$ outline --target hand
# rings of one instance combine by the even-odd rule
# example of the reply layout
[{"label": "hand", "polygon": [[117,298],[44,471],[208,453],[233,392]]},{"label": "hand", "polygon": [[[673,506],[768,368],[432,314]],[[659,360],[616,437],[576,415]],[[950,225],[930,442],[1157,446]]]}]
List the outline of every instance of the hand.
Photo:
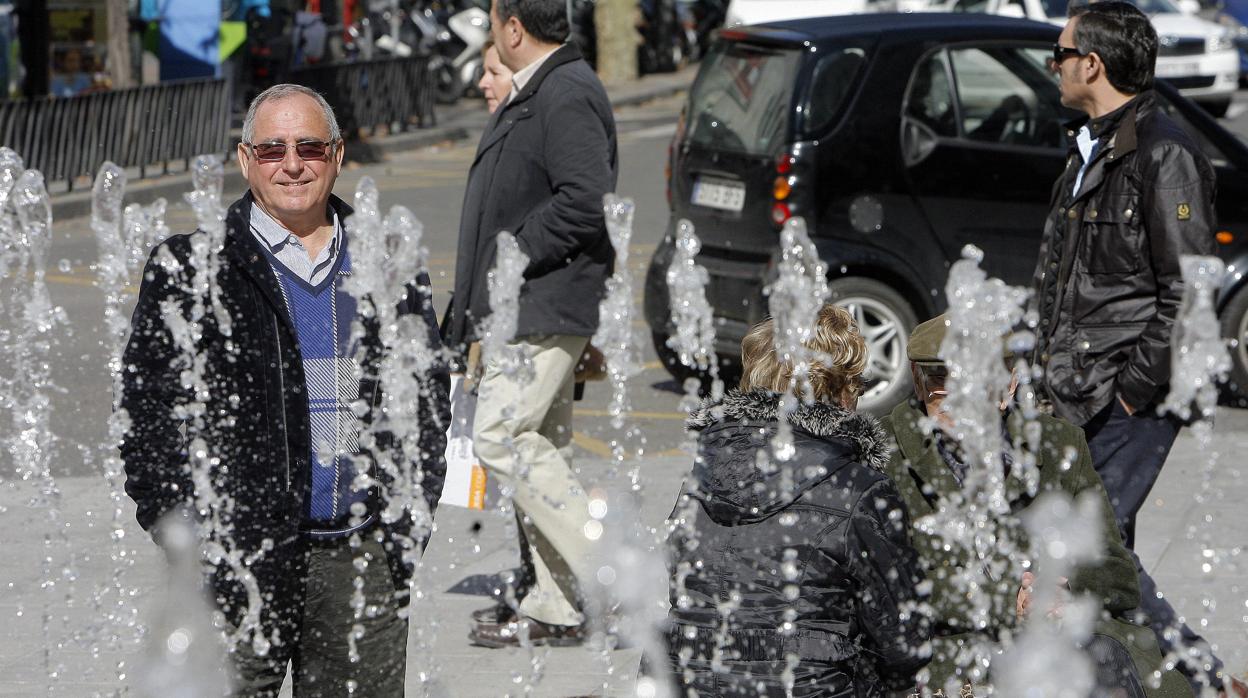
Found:
[{"label": "hand", "polygon": [[1030,609],[1032,586],[1034,582],[1034,576],[1032,572],[1028,571],[1023,574],[1022,580],[1022,584],[1016,596],[1016,615],[1019,620],[1025,620],[1028,616]]},{"label": "hand", "polygon": [[1119,394],[1117,398],[1124,409],[1129,416],[1133,416],[1135,414],[1136,410],[1129,405]]},{"label": "hand", "polygon": [[470,344],[466,361],[463,383],[465,391],[471,392],[475,389],[481,378],[483,373],[483,365],[481,359],[481,346],[479,342],[474,342]]}]

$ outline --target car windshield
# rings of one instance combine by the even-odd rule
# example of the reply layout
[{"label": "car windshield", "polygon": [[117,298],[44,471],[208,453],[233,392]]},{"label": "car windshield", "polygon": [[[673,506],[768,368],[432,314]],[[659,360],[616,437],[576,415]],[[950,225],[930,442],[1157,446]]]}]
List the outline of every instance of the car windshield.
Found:
[{"label": "car windshield", "polygon": [[[1181,11],[1169,0],[1128,0],[1147,15],[1152,15],[1164,13],[1177,13]],[[1049,18],[1063,18],[1067,16],[1069,0],[1041,0],[1046,14]]]},{"label": "car windshield", "polygon": [[797,50],[781,50],[735,42],[720,42],[714,46],[704,61],[690,98],[688,139],[690,143],[720,150],[756,155],[773,155],[784,140],[797,68],[800,58]]}]

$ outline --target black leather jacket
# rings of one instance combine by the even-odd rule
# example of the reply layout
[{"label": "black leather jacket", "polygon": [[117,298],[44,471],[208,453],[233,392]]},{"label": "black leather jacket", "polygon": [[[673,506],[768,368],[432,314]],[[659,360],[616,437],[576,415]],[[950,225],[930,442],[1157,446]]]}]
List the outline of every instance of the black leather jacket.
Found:
[{"label": "black leather jacket", "polygon": [[758,461],[759,449],[767,451],[777,428],[777,395],[765,391],[731,392],[720,405],[708,402],[689,419],[688,427],[700,432],[698,460],[672,515],[673,533],[669,541],[673,577],[668,648],[681,696],[693,689],[699,695],[732,696],[785,695],[784,680],[792,657],[792,696],[859,697],[882,696],[887,689],[912,689],[915,673],[927,663],[930,650],[926,616],[911,611],[922,576],[908,534],[908,517],[894,484],[881,472],[890,457],[884,434],[875,419],[821,403],[804,406],[790,416],[796,452],[789,461]]},{"label": "black leather jacket", "polygon": [[1184,286],[1180,271],[1181,255],[1215,255],[1215,173],[1208,159],[1182,128],[1159,108],[1151,91],[1140,94],[1120,109],[1089,124],[1099,143],[1076,196],[1071,192],[1083,161],[1073,138],[1086,119],[1070,123],[1071,151],[1065,172],[1055,186],[1034,279],[1039,325],[1036,359],[1046,367],[1044,385],[1058,415],[1081,426],[1119,396],[1135,410],[1145,410],[1162,400],[1168,391],[1171,358],[1170,341]]}]

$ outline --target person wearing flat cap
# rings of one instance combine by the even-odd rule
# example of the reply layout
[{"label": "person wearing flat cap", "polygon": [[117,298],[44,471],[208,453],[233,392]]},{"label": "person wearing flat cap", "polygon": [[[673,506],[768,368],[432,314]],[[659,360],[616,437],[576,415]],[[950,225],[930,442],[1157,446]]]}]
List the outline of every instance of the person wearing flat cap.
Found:
[{"label": "person wearing flat cap", "polygon": [[[1122,544],[1101,481],[1094,470],[1082,430],[1062,420],[1046,415],[1037,416],[1042,436],[1034,456],[1039,478],[1035,496],[1029,495],[1009,455],[1002,456],[1010,515],[987,522],[997,536],[998,547],[984,569],[1008,572],[990,575],[986,591],[990,604],[989,624],[980,628],[972,621],[965,593],[956,583],[972,561],[924,525],[924,518],[960,505],[960,494],[970,466],[954,434],[954,421],[945,409],[947,369],[938,354],[949,324],[944,314],[915,327],[908,343],[915,397],[895,407],[881,423],[896,445],[885,471],[897,485],[913,521],[912,539],[927,577],[931,582],[932,661],[920,678],[926,695],[977,695],[976,681],[963,651],[979,640],[998,641],[1004,631],[1016,632],[1030,611],[1032,573],[1024,571],[1029,544],[1020,521],[1026,510],[1043,491],[1062,491],[1073,498],[1091,490],[1101,502],[1105,550],[1101,561],[1077,568],[1063,585],[1061,598],[1088,593],[1102,604],[1102,617],[1085,649],[1097,665],[1098,695],[1145,696],[1192,696],[1189,685],[1175,672],[1162,672],[1160,688],[1153,688],[1149,679],[1162,663],[1152,631],[1124,620],[1139,603],[1139,587],[1133,561]],[[1001,405],[1002,436],[1026,450],[1023,416],[1011,406],[1018,381],[1016,372]],[[1044,612],[1061,615],[1060,605]]]}]

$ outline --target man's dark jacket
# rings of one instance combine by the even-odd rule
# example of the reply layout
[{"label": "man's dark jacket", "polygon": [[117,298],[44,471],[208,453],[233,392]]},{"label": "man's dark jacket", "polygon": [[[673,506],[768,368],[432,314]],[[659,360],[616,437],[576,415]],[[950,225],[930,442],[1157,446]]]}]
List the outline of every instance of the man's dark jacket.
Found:
[{"label": "man's dark jacket", "polygon": [[732,696],[783,695],[787,655],[797,655],[791,696],[869,697],[885,695],[888,689],[913,689],[915,673],[927,662],[927,620],[915,610],[922,579],[908,533],[908,518],[895,486],[881,471],[888,459],[887,440],[875,419],[820,402],[801,406],[789,417],[796,451],[788,461],[758,461],[760,451],[768,454],[778,426],[778,395],[767,391],[729,392],[719,404],[708,399],[686,424],[699,433],[699,458],[670,519],[674,531],[668,545],[673,577],[668,646],[676,681],[702,695]]},{"label": "man's dark jacket", "polygon": [[568,43],[551,54],[521,91],[496,111],[483,135],[470,171],[461,216],[453,299],[444,335],[451,350],[477,339],[474,328],[490,313],[487,277],[495,262],[497,234],[505,230],[516,236],[520,248],[530,259],[519,301],[518,337],[549,334],[592,336],[598,325],[598,306],[613,265],[614,251],[604,226],[603,195],[615,191],[617,176],[617,142],[611,106],[601,83],[574,45]]},{"label": "man's dark jacket", "polygon": [[[1170,378],[1171,336],[1184,287],[1179,266],[1181,254],[1215,255],[1215,173],[1207,158],[1182,128],[1159,108],[1151,91],[1143,93],[1118,110],[1091,123],[1092,135],[1101,142],[1087,170],[1077,197],[1071,191],[1082,161],[1074,145],[1065,172],[1055,187],[1034,280],[1040,327],[1037,356],[1046,369],[1045,388],[1059,415],[1080,426],[1119,396],[1137,411],[1164,400]],[[1072,137],[1086,119],[1070,124]]]},{"label": "man's dark jacket", "polygon": [[[282,644],[274,646],[276,657],[286,656],[298,635],[309,543],[299,530],[309,507],[311,441],[305,375],[295,332],[278,281],[249,224],[252,199],[250,192],[229,208],[216,288],[231,324],[227,337],[209,307],[200,325],[207,386],[204,439],[216,461],[211,474],[213,490],[232,502],[223,517],[237,549],[256,559],[248,565],[265,600],[261,621],[267,637],[279,631]],[[204,231],[172,237],[154,249],[144,273],[124,361],[124,391],[121,404],[131,420],[121,450],[127,476],[125,489],[137,506],[137,521],[160,540],[157,525],[167,513],[186,505],[194,509],[194,487],[188,467],[188,438],[179,411],[192,400],[179,375],[185,365],[166,323],[163,300],[187,313],[191,305],[184,273],[169,268],[175,259],[185,270],[196,240],[207,241]],[[400,468],[412,468],[432,513],[444,480],[445,425],[449,423],[446,368],[441,360],[423,383],[424,400],[420,406],[420,453],[402,456],[387,433],[380,434],[374,449],[384,449]],[[365,323],[364,367],[359,399],[371,408],[362,419],[371,424],[382,394],[377,376],[381,352],[375,323]],[[404,589],[411,572],[400,547],[414,535],[409,516],[383,525],[395,589]],[[218,604],[232,623],[238,624],[247,597],[224,564],[211,573]],[[440,352],[427,277],[414,282],[397,310],[401,314],[422,314],[430,330],[431,350]],[[351,214],[351,208],[335,196],[329,202],[341,221]],[[375,487],[368,498],[374,515],[379,498]],[[374,463],[372,475],[384,484],[389,481]]]}]

